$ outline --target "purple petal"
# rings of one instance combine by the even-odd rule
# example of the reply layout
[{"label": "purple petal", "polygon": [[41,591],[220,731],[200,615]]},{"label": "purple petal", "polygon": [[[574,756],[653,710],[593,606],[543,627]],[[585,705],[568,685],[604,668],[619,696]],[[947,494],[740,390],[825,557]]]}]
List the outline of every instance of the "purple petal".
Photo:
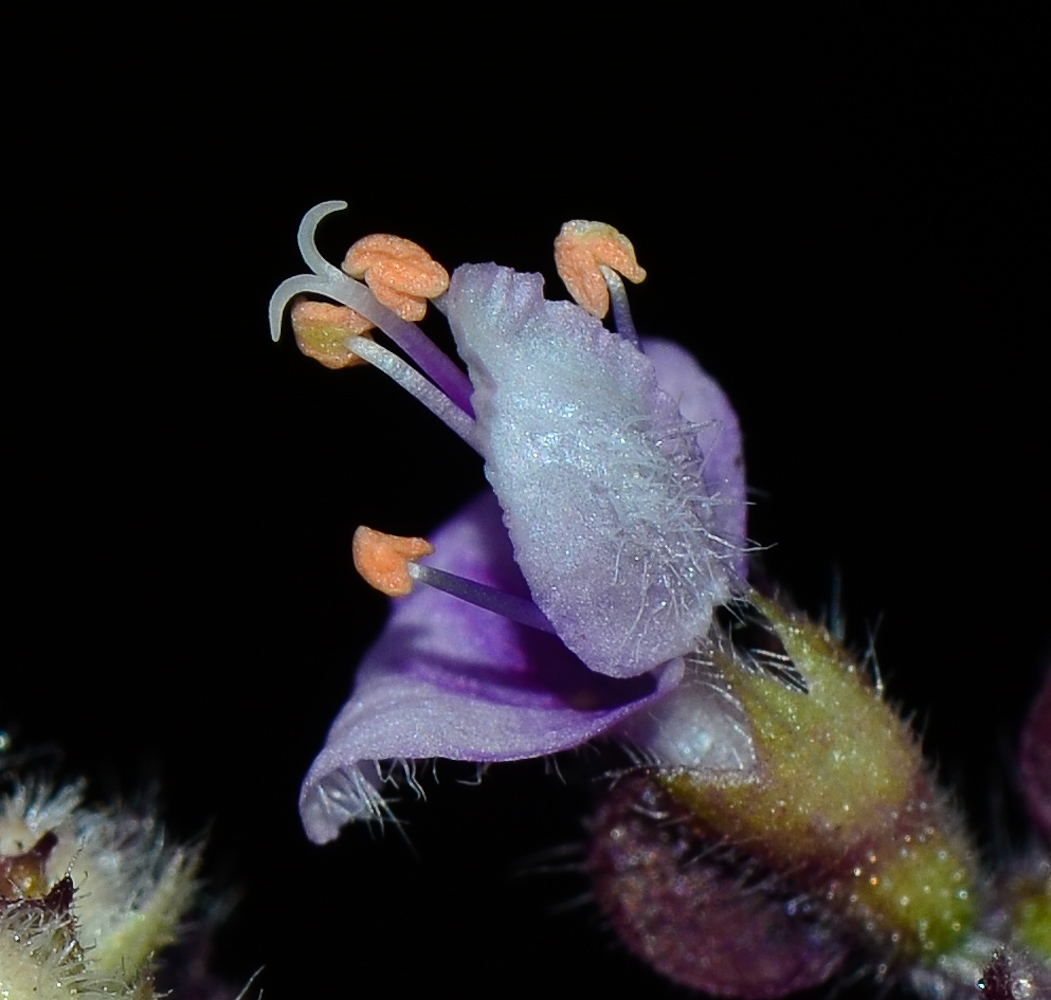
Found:
[{"label": "purple petal", "polygon": [[[655,674],[620,681],[591,672],[553,636],[520,625],[426,587],[419,587],[411,596],[398,600],[386,629],[361,663],[353,694],[331,728],[325,746],[308,773],[300,795],[300,812],[309,837],[319,844],[335,838],[344,822],[383,814],[376,760],[441,757],[484,762],[535,757],[578,746],[598,736],[676,684],[682,673],[682,661],[674,661]],[[517,567],[495,497],[487,492],[433,535],[437,554],[428,561],[442,569],[528,597],[528,589]]]},{"label": "purple petal", "polygon": [[1032,820],[1047,843],[1051,844],[1051,673],[1050,671],[1024,728],[1021,749],[1021,766],[1022,786]]},{"label": "purple petal", "polygon": [[[615,677],[637,676],[689,651],[709,629],[714,606],[729,599],[738,580],[740,514],[720,489],[714,496],[705,472],[707,459],[698,446],[697,428],[684,420],[675,401],[660,388],[652,360],[575,305],[543,299],[541,277],[488,264],[463,266],[454,273],[443,307],[476,389],[472,398],[488,477],[500,501],[518,561],[534,599],[564,641],[592,670]],[[685,392],[700,401],[704,392]]]}]

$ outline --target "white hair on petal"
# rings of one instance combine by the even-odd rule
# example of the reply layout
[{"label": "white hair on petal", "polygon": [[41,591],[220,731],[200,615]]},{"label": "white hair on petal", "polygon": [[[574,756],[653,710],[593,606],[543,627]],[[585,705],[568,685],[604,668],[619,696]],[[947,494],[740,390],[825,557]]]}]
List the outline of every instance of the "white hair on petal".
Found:
[{"label": "white hair on petal", "polygon": [[[397,822],[377,785],[382,779],[379,773],[378,762],[365,761],[360,765],[338,768],[323,777],[315,789],[315,799],[325,822],[336,829],[348,822],[356,820],[374,821],[382,825],[388,822]],[[364,768],[369,768],[375,775],[375,780],[371,780],[365,773]]]}]

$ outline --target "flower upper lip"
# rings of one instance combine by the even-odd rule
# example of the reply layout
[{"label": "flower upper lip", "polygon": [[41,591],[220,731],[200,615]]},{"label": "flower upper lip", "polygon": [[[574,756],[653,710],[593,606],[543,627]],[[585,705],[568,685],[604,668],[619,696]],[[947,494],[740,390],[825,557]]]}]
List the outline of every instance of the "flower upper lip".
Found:
[{"label": "flower upper lip", "polygon": [[565,643],[594,671],[618,677],[636,676],[690,650],[709,629],[713,607],[729,599],[741,575],[740,562],[744,545],[739,484],[714,481],[706,470],[707,453],[740,444],[724,423],[695,426],[684,420],[678,404],[661,388],[652,359],[574,304],[544,300],[541,277],[487,264],[458,267],[442,304],[475,389],[472,400],[477,415],[479,447],[532,596]]}]

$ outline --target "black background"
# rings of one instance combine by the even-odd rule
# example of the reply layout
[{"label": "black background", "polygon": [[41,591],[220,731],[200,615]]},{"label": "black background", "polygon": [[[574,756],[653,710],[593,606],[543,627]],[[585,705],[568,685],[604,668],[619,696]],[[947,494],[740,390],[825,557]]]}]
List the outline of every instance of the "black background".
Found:
[{"label": "black background", "polygon": [[1046,222],[1039,222],[1047,173],[1038,160],[1041,79],[1026,25],[1006,21],[713,25],[696,34],[655,14],[581,30],[521,17],[513,32],[483,24],[484,46],[461,39],[456,21],[403,25],[352,16],[336,25],[302,11],[273,40],[252,27],[138,26],[141,45],[66,65],[11,110],[7,309],[8,656],[0,684],[0,720],[25,747],[60,748],[59,773],[89,775],[100,798],[157,786],[175,837],[207,831],[210,885],[241,896],[217,943],[217,968],[237,982],[263,964],[265,997],[346,996],[367,986],[400,996],[448,986],[459,996],[681,995],[616,946],[575,873],[543,874],[546,853],[581,844],[589,782],[561,782],[538,761],[494,767],[479,788],[457,783],[471,771],[441,766],[424,803],[403,803],[408,840],[355,828],[324,849],[307,843],[296,816],[297,787],[350,685],[354,663],[382,625],[386,605],[354,576],[348,542],[356,524],[425,534],[483,486],[479,461],[421,409],[371,371],[329,372],[266,336],[266,302],[274,286],[301,268],[294,237],[301,214],[317,201],[342,197],[352,209],[324,224],[321,246],[336,260],[358,235],[385,230],[415,239],[446,265],[487,259],[543,273],[558,297],[549,245],[565,218],[601,218],[629,235],[650,278],[631,295],[639,329],[684,343],[724,385],[741,415],[754,500],[751,535],[771,547],[765,563],[807,609],[822,614],[839,579],[850,636],[861,647],[878,621],[878,652],[891,697],[914,715],[941,775],[959,789],[991,859],[1019,836],[1011,765],[1016,736],[1048,651]]}]

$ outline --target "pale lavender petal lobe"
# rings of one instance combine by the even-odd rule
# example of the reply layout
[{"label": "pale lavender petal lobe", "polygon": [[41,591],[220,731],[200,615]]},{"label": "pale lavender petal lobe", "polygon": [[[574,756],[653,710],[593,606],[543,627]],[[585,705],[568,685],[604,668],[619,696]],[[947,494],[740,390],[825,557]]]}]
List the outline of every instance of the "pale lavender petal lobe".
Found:
[{"label": "pale lavender petal lobe", "polygon": [[729,505],[710,493],[695,429],[685,422],[675,402],[660,388],[653,362],[633,345],[572,304],[545,301],[541,278],[490,264],[461,266],[455,273],[443,305],[475,389],[473,400],[487,473],[503,509],[517,559],[535,601],[567,644],[592,670],[617,677],[637,676],[689,651],[709,629],[714,606],[730,598],[737,583],[739,553],[730,541],[739,515],[723,516]]},{"label": "pale lavender petal lobe", "polygon": [[[536,757],[581,745],[596,737],[676,684],[682,673],[682,661],[674,661],[652,675],[620,680],[592,673],[553,636],[510,621],[423,586],[395,604],[390,621],[358,670],[353,695],[333,724],[324,747],[308,773],[300,797],[301,814],[310,839],[320,843],[333,839],[343,824],[371,813],[362,775],[375,787],[376,769],[361,764],[390,758],[413,759],[439,757],[482,762]],[[431,562],[445,570],[527,596],[528,590],[517,568],[495,498],[487,492],[432,536],[437,551]]]}]

